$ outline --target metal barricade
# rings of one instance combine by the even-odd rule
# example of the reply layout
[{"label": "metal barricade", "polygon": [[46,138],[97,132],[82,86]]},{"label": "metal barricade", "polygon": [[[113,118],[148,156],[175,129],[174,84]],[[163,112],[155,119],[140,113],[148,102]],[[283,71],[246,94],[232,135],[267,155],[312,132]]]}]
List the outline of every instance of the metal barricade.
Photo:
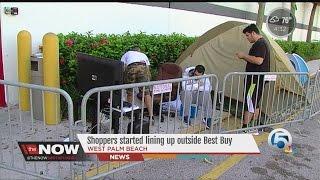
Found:
[{"label": "metal barricade", "polygon": [[320,113],[320,70],[318,70],[316,74],[312,79],[311,77],[310,89],[311,93],[310,94],[311,103],[310,112],[310,118],[312,118]]},{"label": "metal barricade", "polygon": [[[233,72],[226,75],[224,78],[221,96],[222,101],[220,105],[221,114],[226,114],[225,116],[221,116],[220,133],[238,132],[260,128],[292,122],[302,121],[308,118],[308,114],[306,113],[306,109],[310,104],[310,99],[308,102],[310,80],[307,73],[275,72],[268,72],[264,73],[260,72]],[[254,114],[254,119],[247,126],[243,126],[244,120],[248,121]],[[261,98],[260,102],[256,102],[259,100],[259,95]],[[253,91],[255,87],[257,90]],[[256,111],[257,108],[261,110]]]},{"label": "metal barricade", "polygon": [[[220,119],[220,111],[216,110],[217,95],[218,89],[218,80],[216,75],[212,74],[209,75],[197,76],[185,78],[173,79],[140,83],[128,84],[95,88],[88,91],[84,96],[81,105],[81,120],[76,122],[76,126],[83,127],[83,133],[93,128],[97,128],[97,133],[101,133],[110,134],[115,133],[126,134],[131,132],[136,133],[161,134],[190,133],[194,134],[203,132],[208,133],[218,133],[218,123]],[[109,162],[107,163],[101,162],[97,159],[95,165],[88,165],[87,162],[83,162],[83,174],[78,178],[84,178],[95,179],[115,173],[120,170],[138,163]],[[90,106],[94,106],[95,110],[93,116],[95,118],[90,120],[93,125],[89,126],[87,109],[91,109],[88,106],[88,101],[93,101]],[[126,102],[127,93],[128,89],[133,94],[131,103]],[[151,98],[151,108],[154,115],[152,119],[148,110],[148,100],[150,105]],[[91,95],[96,97],[90,99]],[[144,160],[150,160],[148,157]]]},{"label": "metal barricade", "polygon": [[[167,134],[189,133],[193,134],[202,133],[227,133],[293,122],[302,121],[316,115],[320,112],[320,93],[319,85],[320,75],[319,71],[311,81],[307,73],[276,72],[260,73],[232,72],[224,77],[222,91],[218,91],[218,78],[214,74],[184,78],[102,87],[91,89],[84,95],[81,105],[81,120],[73,123],[73,104],[69,95],[64,91],[60,89],[21,83],[16,83],[0,80],[0,83],[5,85],[7,93],[8,86],[29,89],[31,107],[30,112],[22,112],[19,107],[8,104],[7,108],[2,109],[0,122],[2,127],[0,169],[1,177],[8,178],[16,177],[21,178],[36,177],[46,179],[96,179],[115,174],[121,170],[143,162],[105,162],[100,160],[77,162],[25,162],[17,143],[19,141],[63,141],[69,138],[73,142],[75,133],[86,133],[96,127],[96,133],[112,134],[117,133],[123,134],[132,133]],[[62,121],[60,125],[48,126],[35,120],[33,116],[32,95],[34,90],[41,91],[44,102],[44,91],[63,95],[67,103],[68,109],[68,121]],[[261,90],[261,99],[259,103],[254,102],[251,108],[255,109],[259,106],[261,110],[257,114],[257,118],[249,124],[248,128],[242,128],[245,111],[251,109],[243,102],[257,99],[258,94],[252,93],[249,99],[245,90],[249,88],[249,84],[256,84],[257,91]],[[148,94],[151,101],[151,107],[154,118],[150,119],[147,106]],[[128,90],[132,91],[132,102],[128,103],[126,99]],[[258,78],[254,82],[254,76],[259,77],[263,75],[263,79]],[[144,161],[151,160],[150,156],[146,156]],[[86,109],[91,109],[90,114]]]},{"label": "metal barricade", "polygon": [[[7,107],[1,109],[0,122],[1,133],[0,164],[0,174],[1,179],[31,179],[29,178],[56,179],[73,178],[75,168],[73,162],[48,162],[38,161],[26,162],[18,146],[18,141],[62,141],[67,140],[73,141],[73,106],[72,100],[68,93],[61,89],[48,87],[37,85],[21,83],[16,83],[3,80],[0,80],[0,84],[4,84],[6,91]],[[65,98],[68,108],[67,121],[62,121],[56,125],[46,125],[43,119],[45,114],[44,101],[44,94],[55,94],[58,98],[61,94]],[[17,107],[9,103],[9,85],[10,87],[10,91],[17,89],[21,89],[29,91],[30,111],[21,111],[20,103]],[[43,114],[42,119],[37,120],[34,118],[32,96],[36,90],[42,92],[42,102]]]}]

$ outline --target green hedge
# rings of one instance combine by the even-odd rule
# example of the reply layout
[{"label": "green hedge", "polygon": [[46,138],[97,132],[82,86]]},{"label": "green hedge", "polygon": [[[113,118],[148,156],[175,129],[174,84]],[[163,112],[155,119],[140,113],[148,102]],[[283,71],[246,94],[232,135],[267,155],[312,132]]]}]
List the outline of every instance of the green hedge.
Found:
[{"label": "green hedge", "polygon": [[316,59],[320,59],[320,42],[311,42],[311,43],[299,41],[294,41],[290,42],[281,40],[276,40],[276,41],[282,48],[285,52],[290,53],[295,53],[300,55],[306,61],[308,61]]},{"label": "green hedge", "polygon": [[75,100],[79,98],[79,93],[75,87],[77,63],[76,62],[76,52],[82,52],[97,56],[110,58],[115,60],[119,60],[123,54],[133,46],[138,45],[141,49],[150,59],[152,77],[155,77],[159,64],[166,62],[175,62],[179,56],[188,46],[194,42],[195,37],[188,37],[182,34],[178,34],[174,33],[169,35],[164,35],[156,34],[148,35],[144,33],[133,34],[127,33],[120,35],[111,34],[111,35],[102,34],[94,35],[90,32],[85,34],[81,34],[74,32],[65,35],[58,34],[59,41],[60,75],[60,80],[61,88],[67,91],[71,96]]},{"label": "green hedge", "polygon": [[[134,45],[139,45],[142,50],[150,59],[152,75],[155,77],[159,64],[166,62],[174,62],[185,49],[195,41],[196,37],[188,37],[182,34],[175,34],[166,35],[154,34],[148,35],[144,33],[133,34],[127,33],[120,35],[110,34],[112,35],[102,34],[94,35],[90,32],[85,34],[81,34],[74,32],[65,35],[63,34],[58,34],[59,41],[60,65],[60,80],[61,88],[67,91],[75,101],[79,97],[79,93],[75,86],[76,78],[76,71],[77,65],[75,57],[76,52],[82,52],[102,57],[107,57],[115,60],[119,60],[123,54],[131,47]],[[277,40],[277,43],[287,52],[292,53],[296,53],[302,56],[305,60],[320,59],[320,42],[307,43],[305,42],[290,42]]]}]

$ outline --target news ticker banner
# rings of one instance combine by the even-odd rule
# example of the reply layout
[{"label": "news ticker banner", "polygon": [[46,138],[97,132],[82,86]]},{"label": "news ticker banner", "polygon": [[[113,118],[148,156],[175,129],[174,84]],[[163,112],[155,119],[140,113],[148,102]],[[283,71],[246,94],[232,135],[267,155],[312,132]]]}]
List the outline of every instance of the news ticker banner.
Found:
[{"label": "news ticker banner", "polygon": [[172,158],[195,158],[191,155],[227,154],[260,154],[260,152],[252,134],[169,134],[77,134],[78,138],[80,142],[19,142],[19,146],[24,156],[26,161],[89,161],[97,158],[102,161],[142,161],[146,158],[159,158],[159,155],[168,156]]}]

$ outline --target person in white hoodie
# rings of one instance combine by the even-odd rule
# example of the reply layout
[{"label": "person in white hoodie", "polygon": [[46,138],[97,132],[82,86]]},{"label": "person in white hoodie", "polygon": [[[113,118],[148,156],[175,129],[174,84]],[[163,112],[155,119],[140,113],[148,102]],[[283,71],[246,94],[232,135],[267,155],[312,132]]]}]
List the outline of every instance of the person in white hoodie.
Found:
[{"label": "person in white hoodie", "polygon": [[[189,116],[190,112],[190,108],[192,104],[197,104],[197,108],[202,107],[203,113],[202,118],[203,116],[203,121],[206,125],[208,129],[209,128],[211,124],[212,114],[212,106],[211,93],[212,87],[209,78],[200,78],[202,79],[184,81],[182,82],[182,86],[181,99],[183,107],[183,119],[185,123],[190,125],[191,124]],[[205,69],[206,68],[202,65],[198,65],[195,67],[190,67],[185,70],[183,77],[201,76],[204,75]]]}]

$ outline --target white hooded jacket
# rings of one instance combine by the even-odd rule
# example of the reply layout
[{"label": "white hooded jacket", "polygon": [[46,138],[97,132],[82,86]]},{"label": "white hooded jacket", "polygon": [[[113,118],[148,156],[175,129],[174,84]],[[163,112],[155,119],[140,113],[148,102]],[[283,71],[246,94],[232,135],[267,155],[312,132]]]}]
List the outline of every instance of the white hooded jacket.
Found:
[{"label": "white hooded jacket", "polygon": [[[211,91],[212,89],[212,87],[209,78],[202,78],[198,80],[193,80],[183,81],[182,84],[182,89],[185,91],[198,91],[196,90],[203,91]],[[194,71],[195,67],[189,67],[187,68],[186,68],[183,74],[183,78],[190,77],[192,77],[192,74],[191,76],[190,71]]]}]

